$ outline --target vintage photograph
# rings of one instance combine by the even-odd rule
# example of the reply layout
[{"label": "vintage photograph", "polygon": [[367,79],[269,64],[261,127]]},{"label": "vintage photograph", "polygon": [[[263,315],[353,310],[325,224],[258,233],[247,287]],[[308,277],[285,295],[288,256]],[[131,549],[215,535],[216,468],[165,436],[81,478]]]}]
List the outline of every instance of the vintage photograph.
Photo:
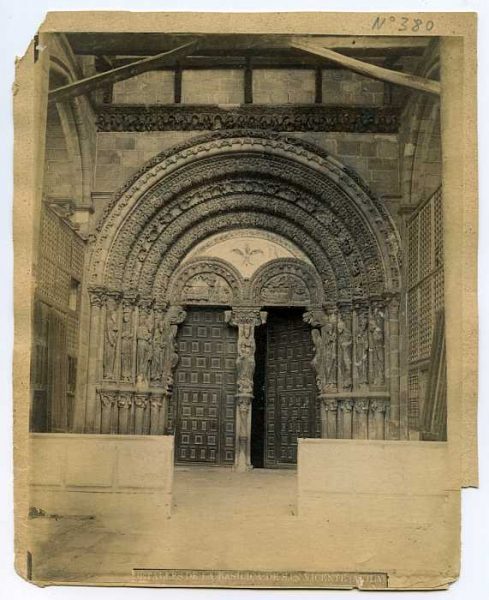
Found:
[{"label": "vintage photograph", "polygon": [[444,76],[454,65],[442,59],[443,38],[430,18],[400,34],[384,33],[382,20],[371,15],[369,35],[296,33],[291,19],[284,33],[200,32],[193,30],[118,31],[67,27],[65,31],[41,30],[25,57],[37,68],[39,203],[34,209],[30,378],[24,401],[29,404],[29,475],[25,542],[20,556],[26,578],[40,585],[80,582],[165,586],[395,588],[446,586],[459,575],[459,494],[447,482],[447,380],[443,128]]}]

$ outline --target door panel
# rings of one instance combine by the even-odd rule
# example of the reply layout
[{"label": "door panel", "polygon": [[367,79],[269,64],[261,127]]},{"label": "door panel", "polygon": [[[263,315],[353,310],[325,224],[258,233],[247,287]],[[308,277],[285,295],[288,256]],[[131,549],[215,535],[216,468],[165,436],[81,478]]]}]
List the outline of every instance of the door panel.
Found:
[{"label": "door panel", "polygon": [[179,359],[174,378],[173,408],[175,433],[176,462],[194,462],[212,464],[233,464],[235,449],[235,416],[237,329],[229,326],[224,322],[224,310],[195,308],[189,310],[185,322],[180,326],[177,338],[177,344]]},{"label": "door panel", "polygon": [[265,390],[266,396],[266,414],[265,467],[287,467],[297,463],[297,438],[320,437],[320,424],[316,399],[317,395],[314,373],[312,368],[313,350],[310,327],[304,323],[300,314],[294,313],[276,313],[270,312],[267,323],[266,378]]}]

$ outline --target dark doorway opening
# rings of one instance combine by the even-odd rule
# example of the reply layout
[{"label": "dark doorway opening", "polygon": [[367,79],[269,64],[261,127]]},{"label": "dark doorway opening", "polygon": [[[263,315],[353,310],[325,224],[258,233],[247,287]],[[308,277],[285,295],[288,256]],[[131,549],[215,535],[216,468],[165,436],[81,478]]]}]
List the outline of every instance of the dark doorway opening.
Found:
[{"label": "dark doorway opening", "polygon": [[297,438],[319,437],[319,421],[317,411],[315,378],[312,367],[313,350],[310,327],[304,323],[302,316],[305,309],[293,307],[267,309],[268,316],[266,325],[255,329],[256,351],[256,361],[251,422],[251,462],[254,468],[287,468],[294,467],[297,461]]},{"label": "dark doorway opening", "polygon": [[254,396],[252,405],[251,422],[251,438],[250,445],[251,463],[254,468],[264,468],[265,439],[265,408],[266,396],[265,392],[266,380],[267,331],[265,326],[255,328],[255,337],[256,347],[255,356],[256,364],[254,378]]}]

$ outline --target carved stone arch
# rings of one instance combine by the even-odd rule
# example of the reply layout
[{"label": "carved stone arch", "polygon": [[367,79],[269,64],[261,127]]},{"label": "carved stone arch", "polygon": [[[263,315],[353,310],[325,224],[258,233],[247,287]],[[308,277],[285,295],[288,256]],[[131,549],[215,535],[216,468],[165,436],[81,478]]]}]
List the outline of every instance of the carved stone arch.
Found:
[{"label": "carved stone arch", "polygon": [[239,272],[229,263],[219,258],[205,257],[200,257],[191,260],[176,271],[169,283],[167,293],[162,299],[173,305],[216,305],[229,306],[240,304],[243,294],[244,282]]},{"label": "carved stone arch", "polygon": [[[76,170],[73,176],[73,184],[79,181],[79,189],[74,200],[84,205],[91,205],[91,196],[93,169],[92,149],[90,143],[90,137],[86,129],[86,118],[83,113],[82,103],[87,99],[77,97],[70,100],[56,103],[56,109],[58,113],[71,157]],[[57,57],[51,57],[50,66],[50,74],[54,75],[59,81],[54,87],[59,87],[76,81],[77,77],[66,63],[62,61]]]},{"label": "carved stone arch", "polygon": [[[232,213],[212,218],[189,231],[187,236],[183,236],[172,248],[172,252],[159,262],[156,272],[150,276],[139,280],[139,286],[145,289],[150,281],[153,285],[148,294],[154,297],[158,297],[164,294],[174,270],[174,265],[180,263],[190,247],[194,246],[207,237],[210,229],[216,233],[229,230],[230,225],[239,221],[242,226],[258,228],[263,227],[264,221],[262,214],[249,212],[237,215]],[[340,292],[337,287],[337,280],[334,270],[319,246],[314,240],[306,238],[300,247],[315,265],[320,274],[325,291],[335,302],[338,298]],[[265,231],[278,232],[282,235],[291,239],[298,239],[299,227],[282,219],[268,216]],[[348,293],[345,288],[342,293]]]},{"label": "carved stone arch", "polygon": [[253,305],[262,306],[319,306],[323,304],[324,298],[321,279],[318,274],[312,266],[299,259],[281,258],[269,262],[258,269],[250,281],[250,300]]},{"label": "carved stone arch", "polygon": [[[290,166],[294,166],[297,173],[295,177],[297,182],[313,178],[320,199],[323,195],[316,182],[329,182],[336,190],[335,208],[348,206],[352,212],[363,224],[360,230],[367,238],[373,236],[372,241],[365,242],[362,251],[375,253],[368,259],[372,262],[372,268],[380,271],[384,291],[398,290],[399,284],[399,238],[392,220],[384,207],[370,192],[358,176],[324,151],[293,137],[260,132],[235,131],[231,132],[218,132],[194,139],[159,155],[153,159],[126,184],[109,205],[98,227],[98,232],[91,259],[91,283],[102,283],[107,276],[102,267],[124,223],[161,182],[167,183],[170,177],[176,178],[179,173],[182,180],[187,178],[187,168],[198,163],[207,177],[218,173],[223,159],[233,157],[235,167],[246,157],[254,157],[257,161],[282,163],[282,173],[286,176]],[[209,171],[208,166],[213,165]]]},{"label": "carved stone arch", "polygon": [[[189,185],[187,179],[193,180],[191,189],[184,190],[183,184],[176,189],[171,177],[153,188],[145,199],[129,217],[110,251],[107,276],[113,278],[110,285],[118,285],[122,276],[134,278],[144,263],[155,261],[149,255],[158,244],[164,246],[163,250],[174,245],[173,239],[187,226],[188,216],[193,212],[195,221],[204,218],[209,214],[210,202],[224,203],[232,200],[231,196],[262,198],[255,210],[265,211],[269,214],[281,214],[279,203],[289,211],[294,210],[296,222],[304,228],[304,232],[297,237],[302,242],[312,235],[340,248],[334,251],[344,256],[350,271],[364,274],[361,286],[370,288],[369,294],[377,294],[383,291],[384,281],[382,260],[376,250],[375,237],[335,191],[331,191],[323,179],[315,175],[317,181],[309,182],[310,189],[301,189],[308,178],[297,165],[278,163],[271,157],[262,158],[241,156],[237,161],[235,157],[224,157],[219,164],[219,169],[226,172],[215,182],[216,174],[205,169],[201,164],[187,167],[185,185]],[[334,208],[323,201],[322,195],[327,195],[332,206],[335,193]],[[247,170],[246,175],[236,176],[242,169]],[[194,170],[201,171],[198,178],[194,174]],[[304,225],[309,222],[309,232]],[[352,290],[358,285],[352,282]],[[215,180],[209,180],[211,173]],[[162,254],[159,248],[155,254]]]}]

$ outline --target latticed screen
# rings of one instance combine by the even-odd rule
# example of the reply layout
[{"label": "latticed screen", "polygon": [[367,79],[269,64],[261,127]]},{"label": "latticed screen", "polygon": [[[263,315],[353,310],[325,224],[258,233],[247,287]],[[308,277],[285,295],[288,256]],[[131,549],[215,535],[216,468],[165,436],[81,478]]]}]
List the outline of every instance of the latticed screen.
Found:
[{"label": "latticed screen", "polygon": [[[50,431],[54,426],[57,416],[53,407],[66,407],[69,423],[76,378],[76,358],[78,350],[79,311],[78,292],[84,266],[84,242],[71,227],[49,208],[43,207],[41,216],[40,246],[38,267],[34,325],[35,349],[32,359],[31,380],[33,391],[33,404],[31,414],[31,427],[33,431]],[[64,421],[57,429],[63,430],[67,427]],[[65,408],[61,412],[66,413]]]},{"label": "latticed screen", "polygon": [[410,427],[417,429],[420,407],[419,373],[426,368],[431,354],[435,316],[444,305],[443,244],[442,192],[440,187],[428,200],[419,207],[411,217],[407,225],[408,258],[407,273],[407,285],[408,335],[409,385]]}]

